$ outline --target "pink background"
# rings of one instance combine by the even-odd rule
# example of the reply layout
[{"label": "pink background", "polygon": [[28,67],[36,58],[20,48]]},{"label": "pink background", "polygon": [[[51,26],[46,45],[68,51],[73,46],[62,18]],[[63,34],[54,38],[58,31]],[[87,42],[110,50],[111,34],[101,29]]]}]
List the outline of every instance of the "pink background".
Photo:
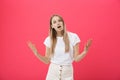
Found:
[{"label": "pink background", "polygon": [[0,80],[45,80],[45,77],[48,69],[48,65],[46,65],[37,59],[32,52],[28,47],[26,43],[29,40],[36,44],[36,48],[37,47],[40,54],[44,55],[45,51],[45,47],[43,43],[44,39],[47,37],[49,28],[49,22],[50,16],[54,14],[58,14],[62,16],[64,18],[66,25],[68,31],[74,32],[78,34],[81,40],[80,47],[80,53],[83,49],[84,45],[89,38],[93,38],[93,43],[87,55],[82,61],[78,63],[74,63],[75,76],[75,80],[120,80],[120,1],[118,0],[1,0],[0,3]]}]

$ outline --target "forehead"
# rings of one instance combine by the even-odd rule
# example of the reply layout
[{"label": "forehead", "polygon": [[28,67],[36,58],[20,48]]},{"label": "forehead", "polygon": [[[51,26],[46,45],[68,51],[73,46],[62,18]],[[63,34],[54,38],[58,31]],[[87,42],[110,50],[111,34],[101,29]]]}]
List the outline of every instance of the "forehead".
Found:
[{"label": "forehead", "polygon": [[62,19],[58,16],[54,16],[52,19],[52,21]]}]

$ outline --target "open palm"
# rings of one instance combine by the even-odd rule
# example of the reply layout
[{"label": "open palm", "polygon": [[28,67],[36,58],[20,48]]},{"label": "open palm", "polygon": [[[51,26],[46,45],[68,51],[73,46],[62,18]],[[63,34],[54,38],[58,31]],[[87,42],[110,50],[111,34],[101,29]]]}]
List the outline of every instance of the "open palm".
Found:
[{"label": "open palm", "polygon": [[86,44],[84,48],[85,51],[87,52],[92,43],[92,39],[89,39]]},{"label": "open palm", "polygon": [[30,41],[27,42],[29,48],[30,48],[35,55],[37,55],[37,50],[34,44]]}]

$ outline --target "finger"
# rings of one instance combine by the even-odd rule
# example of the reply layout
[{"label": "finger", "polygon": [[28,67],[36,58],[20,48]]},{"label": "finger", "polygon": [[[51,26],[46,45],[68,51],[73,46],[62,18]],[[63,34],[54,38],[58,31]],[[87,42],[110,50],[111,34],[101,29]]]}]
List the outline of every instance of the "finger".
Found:
[{"label": "finger", "polygon": [[32,43],[29,41],[27,41],[27,45],[30,47]]},{"label": "finger", "polygon": [[29,46],[32,50],[36,50],[35,46],[33,45],[35,44],[30,44]]},{"label": "finger", "polygon": [[89,46],[87,47],[91,46],[92,42],[92,39],[88,40],[87,46]]},{"label": "finger", "polygon": [[28,43],[28,45],[30,48],[33,47],[32,43]]},{"label": "finger", "polygon": [[33,43],[29,40],[28,39],[27,44]]},{"label": "finger", "polygon": [[31,43],[28,43],[29,48],[34,49],[34,45],[30,42]]},{"label": "finger", "polygon": [[29,41],[27,42],[28,46],[33,47],[36,45]]}]

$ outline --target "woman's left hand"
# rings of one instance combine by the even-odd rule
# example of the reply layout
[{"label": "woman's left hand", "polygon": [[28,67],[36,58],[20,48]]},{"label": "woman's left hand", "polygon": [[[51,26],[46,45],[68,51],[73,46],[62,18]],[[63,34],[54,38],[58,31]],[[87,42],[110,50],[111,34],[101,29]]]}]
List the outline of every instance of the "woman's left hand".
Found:
[{"label": "woman's left hand", "polygon": [[89,39],[86,44],[84,48],[84,51],[87,52],[88,52],[89,48],[90,47],[92,43],[92,39]]}]

